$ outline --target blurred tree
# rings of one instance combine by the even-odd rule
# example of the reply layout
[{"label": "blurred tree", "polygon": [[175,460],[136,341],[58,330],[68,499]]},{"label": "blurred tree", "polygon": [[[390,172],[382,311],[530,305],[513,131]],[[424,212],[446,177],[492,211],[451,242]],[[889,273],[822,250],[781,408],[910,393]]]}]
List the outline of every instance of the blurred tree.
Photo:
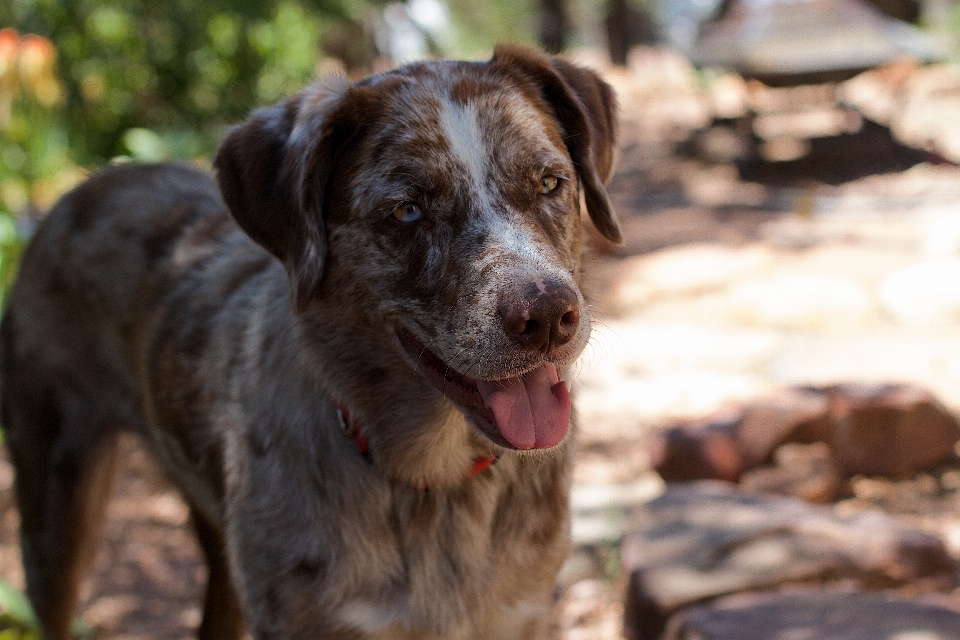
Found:
[{"label": "blurred tree", "polygon": [[607,4],[607,13],[605,21],[608,49],[612,64],[623,66],[627,64],[627,57],[630,49],[637,45],[654,43],[657,39],[656,28],[649,2],[640,2],[628,0],[610,0]]},{"label": "blurred tree", "polygon": [[917,0],[869,0],[872,4],[892,17],[902,20],[906,22],[914,23],[918,22],[921,16],[921,3]]},{"label": "blurred tree", "polygon": [[539,0],[539,36],[541,45],[548,53],[559,53],[565,49],[570,38],[571,24],[566,0]]}]

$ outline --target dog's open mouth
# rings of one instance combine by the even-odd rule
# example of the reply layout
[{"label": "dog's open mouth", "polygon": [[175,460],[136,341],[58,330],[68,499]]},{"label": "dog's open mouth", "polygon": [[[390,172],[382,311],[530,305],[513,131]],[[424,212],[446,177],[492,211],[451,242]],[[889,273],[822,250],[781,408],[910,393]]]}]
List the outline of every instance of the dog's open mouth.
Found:
[{"label": "dog's open mouth", "polygon": [[399,339],[422,373],[448,398],[459,405],[480,431],[496,444],[511,449],[547,448],[559,444],[567,434],[571,412],[571,398],[565,383],[560,379],[556,366],[551,363],[545,363],[523,375],[495,380],[478,380],[460,374],[430,350],[409,330],[398,326],[397,332]]}]

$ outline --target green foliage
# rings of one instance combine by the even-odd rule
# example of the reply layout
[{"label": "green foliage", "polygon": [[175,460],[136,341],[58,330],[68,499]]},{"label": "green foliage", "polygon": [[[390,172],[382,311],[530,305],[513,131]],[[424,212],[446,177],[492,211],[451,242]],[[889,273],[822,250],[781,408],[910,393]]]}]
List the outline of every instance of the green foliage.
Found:
[{"label": "green foliage", "polygon": [[37,619],[29,602],[24,596],[7,582],[0,578],[0,640],[39,640],[39,632]]},{"label": "green foliage", "polygon": [[9,616],[0,614],[0,640],[40,640],[40,635],[38,630],[23,625]]},{"label": "green foliage", "polygon": [[0,7],[0,49],[0,305],[7,292],[29,229],[56,198],[85,177],[85,167],[96,167],[120,156],[148,162],[177,158],[207,161],[227,126],[242,119],[252,108],[278,100],[300,89],[314,77],[327,49],[351,66],[368,65],[375,56],[372,36],[365,31],[366,15],[379,0],[314,0],[308,4],[289,0],[175,0],[145,3],[138,0],[7,0]]},{"label": "green foliage", "polygon": [[[40,640],[40,634],[39,623],[31,605],[27,598],[6,581],[0,578],[0,640]],[[93,638],[93,629],[78,618],[72,623],[72,632],[74,637],[81,640]]]},{"label": "green foliage", "polygon": [[14,24],[18,30],[47,37],[57,46],[64,101],[61,114],[71,155],[80,165],[99,163],[121,154],[150,159],[207,155],[226,125],[243,117],[252,107],[276,100],[299,89],[314,76],[324,38],[363,20],[369,3],[361,0],[317,0],[309,4],[285,0],[178,0],[144,3],[139,0],[11,0],[0,8],[0,24]]},{"label": "green foliage", "polygon": [[[17,232],[11,215],[5,215],[0,210],[0,309],[15,276],[25,241]],[[3,441],[3,435],[0,431],[0,445]]]}]

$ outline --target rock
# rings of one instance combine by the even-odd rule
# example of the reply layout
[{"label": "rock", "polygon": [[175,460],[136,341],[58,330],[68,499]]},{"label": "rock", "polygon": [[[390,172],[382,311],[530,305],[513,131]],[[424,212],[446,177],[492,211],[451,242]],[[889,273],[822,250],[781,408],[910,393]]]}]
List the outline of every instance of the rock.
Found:
[{"label": "rock", "polygon": [[702,420],[677,424],[658,435],[651,447],[651,460],[656,471],[667,481],[681,481],[703,479],[716,479],[736,481],[744,471],[768,462],[777,447],[788,441],[811,442],[828,439],[830,433],[829,416],[830,403],[827,395],[817,389],[797,388],[787,388],[736,408],[731,408]]},{"label": "rock", "polygon": [[[842,476],[849,477],[857,474],[899,477],[934,465],[950,457],[960,436],[960,422],[930,391],[914,385],[889,383],[843,383],[825,387],[792,387],[703,419],[679,423],[658,434],[651,443],[651,461],[656,471],[668,482],[708,479],[739,481],[745,472],[771,462],[774,451],[783,444],[823,442],[830,446]],[[803,472],[790,482],[800,482]]]},{"label": "rock", "polygon": [[785,442],[810,443],[829,439],[831,431],[829,417],[830,405],[828,396],[819,389],[811,387],[788,387],[753,401],[744,406],[737,432],[747,469],[769,460],[774,450]]},{"label": "rock", "polygon": [[852,0],[779,0],[772,2],[756,2],[736,1],[724,3],[717,19],[702,26],[692,53],[695,64],[730,69],[774,86],[792,86],[846,80],[863,71],[907,56],[929,61],[942,56],[941,47],[928,35],[912,26],[889,17],[869,3]]},{"label": "rock", "polygon": [[960,87],[960,71],[953,65],[943,64],[920,68],[906,81],[900,94],[899,107],[892,119],[891,126],[894,135],[905,143],[916,148],[932,150],[953,162],[960,160],[960,116],[957,112],[957,92]]},{"label": "rock", "polygon": [[905,384],[847,383],[824,388],[831,398],[833,429],[832,444],[843,474],[849,476],[857,474],[899,477],[934,465],[953,455],[955,445],[960,438],[960,422],[928,391],[918,386]]},{"label": "rock", "polygon": [[960,158],[960,114],[957,109],[957,96],[960,89],[960,69],[949,63],[920,65],[918,60],[902,59],[890,65],[869,71],[841,85],[838,96],[842,103],[855,107],[868,118],[890,128],[895,139],[914,148],[930,151],[955,164]]},{"label": "rock", "polygon": [[841,85],[838,89],[838,97],[843,104],[854,106],[870,119],[888,127],[899,110],[902,97],[900,92],[907,81],[920,67],[920,61],[910,58],[905,58],[863,73]]},{"label": "rock", "polygon": [[774,453],[775,466],[767,466],[749,470],[740,477],[739,485],[747,491],[760,491],[780,495],[796,497],[815,504],[824,504],[834,501],[841,487],[842,480],[839,468],[835,461],[832,449],[825,442],[815,442],[811,444],[786,443],[778,448]]},{"label": "rock", "polygon": [[684,423],[670,428],[658,434],[651,442],[650,455],[654,468],[666,482],[714,479],[736,481],[744,470],[744,460],[737,441],[736,431],[740,421],[739,412],[714,415],[704,420]]},{"label": "rock", "polygon": [[671,619],[661,640],[767,640],[771,638],[801,638],[805,640],[875,640],[879,639],[918,640],[960,640],[960,613],[936,604],[892,598],[884,595],[811,589],[790,593],[765,593],[736,595],[681,612]]},{"label": "rock", "polygon": [[842,519],[827,508],[811,506],[797,499],[750,493],[725,483],[701,482],[668,486],[664,494],[641,508],[622,545],[623,568],[629,579],[624,619],[631,638],[658,639],[669,617],[685,607],[725,595],[815,581],[844,580],[862,587],[879,588],[911,584],[940,589],[954,586],[956,566],[939,538],[910,527],[891,517],[874,511]]}]

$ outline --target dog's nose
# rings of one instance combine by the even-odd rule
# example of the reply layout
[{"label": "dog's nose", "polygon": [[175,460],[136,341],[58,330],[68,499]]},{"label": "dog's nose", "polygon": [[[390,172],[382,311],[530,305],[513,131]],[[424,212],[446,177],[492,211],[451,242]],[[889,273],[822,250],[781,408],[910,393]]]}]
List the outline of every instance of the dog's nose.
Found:
[{"label": "dog's nose", "polygon": [[560,282],[548,280],[532,282],[527,285],[523,294],[502,303],[499,308],[503,329],[510,339],[527,349],[548,352],[552,349],[568,343],[576,333],[580,322],[580,310],[578,297],[570,287]]}]

